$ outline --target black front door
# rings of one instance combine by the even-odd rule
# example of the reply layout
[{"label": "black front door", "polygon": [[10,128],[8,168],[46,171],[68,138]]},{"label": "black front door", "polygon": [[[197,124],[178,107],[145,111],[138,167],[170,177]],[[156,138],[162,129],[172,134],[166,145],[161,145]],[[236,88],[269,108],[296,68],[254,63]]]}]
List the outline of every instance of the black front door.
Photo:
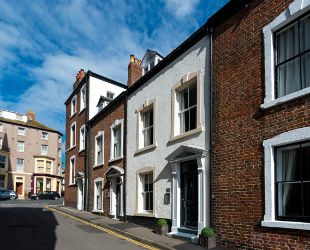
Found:
[{"label": "black front door", "polygon": [[181,163],[181,220],[181,227],[197,228],[198,222],[198,178],[197,163],[195,159],[194,161],[190,161]]}]

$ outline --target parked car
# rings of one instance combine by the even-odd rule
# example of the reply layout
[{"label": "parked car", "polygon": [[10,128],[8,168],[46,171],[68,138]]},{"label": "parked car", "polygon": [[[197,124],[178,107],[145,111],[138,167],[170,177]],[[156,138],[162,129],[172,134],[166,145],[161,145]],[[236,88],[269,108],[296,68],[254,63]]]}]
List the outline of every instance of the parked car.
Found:
[{"label": "parked car", "polygon": [[10,193],[10,198],[11,200],[15,200],[18,199],[18,194],[13,190],[8,190]]},{"label": "parked car", "polygon": [[10,191],[8,190],[0,190],[0,199],[10,199],[11,198],[10,193]]},{"label": "parked car", "polygon": [[30,198],[31,199],[36,200],[43,199],[41,200],[47,199],[58,200],[60,198],[60,194],[59,196],[58,192],[52,191],[43,191],[45,192],[41,192],[37,194],[32,195]]}]

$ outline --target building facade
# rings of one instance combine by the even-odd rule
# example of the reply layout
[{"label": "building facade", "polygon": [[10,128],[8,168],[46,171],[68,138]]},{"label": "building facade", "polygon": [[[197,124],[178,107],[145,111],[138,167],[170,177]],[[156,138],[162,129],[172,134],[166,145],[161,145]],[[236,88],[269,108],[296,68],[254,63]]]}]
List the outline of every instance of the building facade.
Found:
[{"label": "building facade", "polygon": [[90,71],[86,73],[81,69],[76,76],[76,81],[73,86],[73,90],[69,97],[65,103],[66,107],[66,173],[65,204],[69,206],[76,207],[80,210],[86,210],[88,206],[89,194],[89,177],[87,161],[88,161],[87,137],[88,129],[87,123],[101,110],[107,105],[127,87],[122,84],[97,74]]},{"label": "building facade", "polygon": [[213,112],[212,147],[212,225],[216,230],[219,244],[228,247],[248,249],[309,249],[310,243],[309,225],[310,205],[309,179],[310,147],[310,77],[310,1],[301,0],[287,1],[279,0],[250,1],[230,3],[208,21],[214,27],[212,65]]},{"label": "building facade", "polygon": [[90,193],[89,200],[89,210],[115,218],[124,218],[124,143],[124,122],[125,94],[123,93],[117,97],[108,105],[99,112],[93,119],[89,121],[89,144],[88,151],[90,156],[88,161],[90,177],[90,184],[89,189]]},{"label": "building facade", "polygon": [[15,190],[21,199],[26,198],[31,194],[35,194],[42,191],[56,191],[61,195],[62,185],[62,140],[62,134],[59,132],[40,123],[35,120],[35,114],[30,111],[25,115],[5,110],[0,110],[0,188],[12,190]]},{"label": "building facade", "polygon": [[[128,89],[127,118],[127,146],[126,185],[127,189],[126,198],[126,209],[127,219],[146,224],[153,227],[155,218],[164,218],[171,221],[171,235],[180,235],[196,239],[202,228],[210,225],[210,217],[209,200],[210,191],[209,187],[210,181],[209,136],[210,132],[208,120],[210,115],[209,80],[210,41],[206,28],[204,26],[156,65],[156,53],[147,52],[145,57],[150,65],[153,61],[153,67],[149,66],[147,72],[143,70],[144,75]],[[147,65],[142,59],[142,65]]]}]

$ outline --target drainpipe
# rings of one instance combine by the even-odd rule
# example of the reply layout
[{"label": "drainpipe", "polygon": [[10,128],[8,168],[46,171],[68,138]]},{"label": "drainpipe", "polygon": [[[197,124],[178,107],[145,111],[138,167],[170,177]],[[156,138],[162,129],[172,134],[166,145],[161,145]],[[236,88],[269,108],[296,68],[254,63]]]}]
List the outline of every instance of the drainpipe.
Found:
[{"label": "drainpipe", "polygon": [[84,177],[85,181],[84,188],[84,210],[87,211],[88,211],[89,197],[89,172],[88,163],[89,159],[88,154],[88,149],[89,135],[90,131],[88,122],[89,106],[89,76],[86,82],[86,100],[85,119],[85,140],[84,159]]},{"label": "drainpipe", "polygon": [[210,210],[209,215],[210,221],[210,225],[211,227],[212,209],[212,168],[211,164],[212,160],[212,134],[213,122],[212,118],[213,110],[213,98],[212,90],[213,92],[212,83],[212,56],[213,50],[212,52],[213,40],[213,28],[209,28],[208,32],[209,34],[209,55],[210,53],[209,60],[209,76],[210,90],[209,97],[210,101],[209,114],[209,139],[206,143],[209,149],[208,156],[207,160],[210,168],[209,177],[210,180],[209,185],[209,208]]},{"label": "drainpipe", "polygon": [[124,112],[124,136],[123,153],[124,157],[123,166],[124,170],[123,189],[123,220],[126,221],[127,221],[126,207],[126,193],[127,175],[127,110],[128,96],[126,91],[125,95]]}]

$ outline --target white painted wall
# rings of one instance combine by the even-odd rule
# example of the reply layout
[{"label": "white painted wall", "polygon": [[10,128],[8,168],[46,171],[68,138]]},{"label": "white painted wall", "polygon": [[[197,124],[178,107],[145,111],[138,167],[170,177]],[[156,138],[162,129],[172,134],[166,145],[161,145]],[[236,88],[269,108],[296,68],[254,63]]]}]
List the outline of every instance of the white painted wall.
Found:
[{"label": "white painted wall", "polygon": [[[27,122],[27,116],[22,114],[10,111],[4,110],[0,110],[0,117],[12,120],[16,120],[20,121]],[[20,119],[17,118],[19,117]]]},{"label": "white painted wall", "polygon": [[[171,219],[171,204],[164,205],[164,196],[167,188],[171,188],[171,167],[165,159],[172,152],[182,145],[189,145],[206,148],[206,136],[210,135],[206,131],[206,127],[209,119],[205,120],[208,115],[207,111],[209,108],[209,89],[208,80],[209,74],[208,72],[209,68],[207,55],[209,54],[209,38],[205,37],[192,47],[186,52],[160,72],[133,94],[129,97],[127,110],[128,114],[127,135],[127,194],[126,199],[127,211],[127,215],[133,216],[136,211],[136,201],[137,197],[136,190],[137,186],[136,181],[136,172],[143,168],[151,167],[155,167],[155,187],[154,185],[155,197],[154,208],[156,217],[166,218]],[[187,137],[173,143],[168,143],[171,132],[171,90],[181,79],[186,74],[199,71],[201,71],[200,75],[201,79],[200,83],[201,93],[201,97],[200,101],[201,107],[201,121],[204,131],[197,135]],[[156,127],[156,135],[157,147],[152,151],[145,152],[139,155],[134,156],[136,148],[136,137],[137,115],[135,111],[139,109],[148,98],[150,100],[156,98],[156,110],[157,114]]]},{"label": "white painted wall", "polygon": [[98,79],[94,77],[90,76],[89,81],[89,120],[93,118],[98,112],[98,108],[97,106],[100,96],[107,96],[107,91],[111,92],[115,94],[114,97],[115,98],[125,90],[124,88],[118,86],[102,80]]}]

